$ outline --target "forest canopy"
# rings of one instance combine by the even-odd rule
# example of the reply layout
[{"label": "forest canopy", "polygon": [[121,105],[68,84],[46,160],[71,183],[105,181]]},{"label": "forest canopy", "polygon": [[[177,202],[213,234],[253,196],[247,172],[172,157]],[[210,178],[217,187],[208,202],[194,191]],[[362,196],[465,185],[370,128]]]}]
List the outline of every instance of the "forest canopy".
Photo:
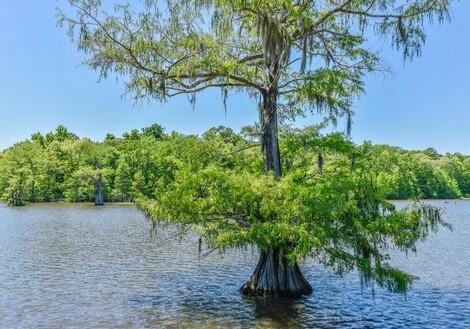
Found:
[{"label": "forest canopy", "polygon": [[[94,142],[87,138],[81,138],[60,125],[55,131],[46,134],[34,133],[29,140],[20,142],[0,153],[0,188],[2,200],[13,205],[21,205],[28,202],[47,202],[56,201],[89,202],[93,200],[95,184],[99,174],[103,175],[105,201],[124,202],[133,201],[140,197],[154,198],[155,193],[171,181],[174,170],[182,163],[206,169],[214,164],[227,166],[231,168],[242,167],[260,175],[264,167],[257,140],[251,135],[255,127],[245,127],[242,133],[236,133],[230,128],[216,127],[209,130],[201,136],[179,134],[174,132],[167,134],[160,125],[155,124],[140,130],[134,129],[120,137],[108,133],[102,142]],[[281,153],[285,155],[283,162],[287,172],[294,172],[300,163],[308,164],[312,175],[320,171],[325,175],[331,170],[350,170],[352,153],[365,158],[385,199],[450,199],[470,196],[470,156],[459,154],[440,154],[432,148],[419,151],[408,151],[398,147],[386,145],[374,145],[368,141],[360,145],[351,144],[344,135],[336,134],[322,136],[317,126],[298,129],[283,127],[280,134]],[[347,148],[349,160],[338,161],[329,151],[336,147]],[[307,132],[312,132],[316,139],[309,137]],[[308,152],[300,148],[309,145]]]}]

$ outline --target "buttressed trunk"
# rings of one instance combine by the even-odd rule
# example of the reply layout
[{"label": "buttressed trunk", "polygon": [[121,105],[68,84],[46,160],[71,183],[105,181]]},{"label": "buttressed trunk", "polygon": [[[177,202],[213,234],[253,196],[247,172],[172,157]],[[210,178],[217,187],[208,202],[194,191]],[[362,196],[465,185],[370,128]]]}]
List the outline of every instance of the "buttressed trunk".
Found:
[{"label": "buttressed trunk", "polygon": [[303,276],[297,263],[290,265],[284,254],[283,249],[278,247],[276,248],[270,247],[265,251],[261,251],[258,263],[254,272],[248,281],[241,287],[241,292],[245,295],[250,296],[273,297],[296,297],[313,292],[312,288]]},{"label": "buttressed trunk", "polygon": [[[270,246],[265,250],[261,250],[258,263],[253,274],[240,290],[243,294],[248,296],[275,297],[296,297],[307,294],[312,293],[312,288],[303,276],[297,263],[290,264],[285,256],[285,248]],[[273,92],[266,92],[263,96],[263,102],[261,110],[262,134],[262,145],[265,157],[266,172],[273,171],[276,178],[280,178],[282,173],[281,167],[278,136],[277,109],[277,93]]]}]

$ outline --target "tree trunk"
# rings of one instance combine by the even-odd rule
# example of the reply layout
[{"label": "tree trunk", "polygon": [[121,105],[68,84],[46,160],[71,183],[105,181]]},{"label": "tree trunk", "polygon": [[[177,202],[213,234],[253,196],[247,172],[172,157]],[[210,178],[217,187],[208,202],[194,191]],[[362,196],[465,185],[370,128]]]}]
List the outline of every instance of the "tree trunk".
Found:
[{"label": "tree trunk", "polygon": [[303,276],[297,263],[290,265],[283,252],[282,248],[274,248],[270,247],[265,251],[261,251],[258,263],[254,272],[250,278],[243,286],[240,290],[245,296],[260,297],[298,297],[302,295],[309,294],[313,291],[310,285]]},{"label": "tree trunk", "polygon": [[[283,248],[270,246],[265,250],[261,250],[258,263],[253,274],[240,290],[245,295],[250,296],[273,297],[297,297],[301,295],[312,293],[312,288],[303,276],[297,263],[291,265],[285,257]],[[263,95],[263,102],[260,109],[260,115],[262,126],[262,131],[261,140],[265,158],[265,167],[267,172],[272,171],[277,179],[282,176],[278,136],[277,109],[277,100],[278,96],[276,90],[267,90]]]},{"label": "tree trunk", "polygon": [[265,158],[265,167],[267,172],[273,171],[276,178],[281,177],[282,173],[281,169],[278,136],[277,107],[277,93],[274,91],[268,91],[263,94],[263,100],[262,107],[260,110],[260,114],[262,126],[262,133],[261,140]]},{"label": "tree trunk", "polygon": [[31,197],[31,202],[35,203],[36,201],[35,186],[35,182],[33,179],[31,189],[32,196]]},{"label": "tree trunk", "polygon": [[96,183],[95,196],[95,206],[103,206],[104,204],[102,180],[102,176],[101,172],[98,176],[98,179]]}]

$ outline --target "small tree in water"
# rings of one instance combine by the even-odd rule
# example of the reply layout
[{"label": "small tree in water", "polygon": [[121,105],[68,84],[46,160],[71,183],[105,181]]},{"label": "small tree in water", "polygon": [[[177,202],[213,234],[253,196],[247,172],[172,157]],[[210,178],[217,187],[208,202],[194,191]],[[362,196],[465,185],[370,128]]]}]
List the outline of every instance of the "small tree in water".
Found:
[{"label": "small tree in water", "polygon": [[173,138],[157,145],[157,153],[166,155],[155,160],[171,169],[165,175],[172,178],[157,187],[153,198],[141,198],[136,202],[143,211],[156,221],[181,223],[183,228],[190,226],[203,236],[211,249],[223,250],[253,244],[260,247],[260,259],[252,276],[240,290],[247,295],[282,296],[302,295],[312,289],[300,272],[297,261],[311,256],[341,274],[357,268],[362,274],[365,283],[372,281],[395,292],[406,292],[412,279],[409,275],[386,264],[390,247],[415,251],[415,243],[444,223],[437,209],[416,203],[405,210],[398,211],[383,198],[389,187],[380,185],[371,158],[371,147],[368,143],[358,148],[340,134],[321,137],[314,126],[300,130],[282,129],[280,148],[283,154],[284,175],[280,178],[262,173],[263,161],[257,152],[241,141],[234,145],[229,142],[222,143],[218,136],[203,140],[192,138]]},{"label": "small tree in water", "polygon": [[[60,20],[68,24],[70,36],[86,56],[85,64],[100,71],[103,78],[114,72],[127,78],[126,87],[137,99],[146,98],[163,100],[176,95],[188,94],[193,105],[197,93],[210,88],[221,88],[224,102],[229,92],[234,89],[243,91],[259,101],[262,145],[265,171],[272,174],[260,177],[261,181],[269,180],[276,186],[283,183],[278,136],[278,118],[292,119],[309,111],[320,113],[334,122],[341,116],[347,116],[349,126],[353,99],[363,92],[363,77],[365,73],[385,69],[378,54],[365,45],[365,35],[376,33],[390,38],[392,43],[409,59],[420,54],[424,38],[423,26],[425,19],[442,21],[448,18],[450,0],[426,0],[404,1],[374,0],[308,1],[222,0],[144,1],[136,12],[127,5],[116,5],[114,14],[108,14],[102,9],[100,0],[68,0],[76,13],[69,15],[60,12]],[[312,291],[299,270],[292,250],[298,247],[295,241],[286,241],[281,231],[264,242],[255,242],[261,249],[260,261],[252,277],[243,288],[244,293],[250,295],[298,295]],[[284,214],[270,214],[262,221],[274,225]]]}]

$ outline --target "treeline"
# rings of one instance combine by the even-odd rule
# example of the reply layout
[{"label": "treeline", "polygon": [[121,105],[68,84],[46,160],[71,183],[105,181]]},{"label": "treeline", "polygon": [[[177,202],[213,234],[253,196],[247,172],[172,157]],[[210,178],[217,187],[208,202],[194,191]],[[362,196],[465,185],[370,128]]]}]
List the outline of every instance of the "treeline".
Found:
[{"label": "treeline", "polygon": [[[174,132],[167,134],[159,124],[126,133],[118,138],[109,133],[102,142],[94,142],[86,138],[80,138],[60,125],[55,131],[46,134],[34,133],[30,139],[16,144],[0,153],[0,187],[1,199],[11,205],[22,205],[28,202],[48,202],[64,200],[74,202],[92,201],[100,189],[105,201],[131,202],[140,197],[152,198],[172,180],[179,167],[191,168],[195,171],[214,164],[231,170],[238,167],[261,173],[264,169],[258,141],[257,127],[245,127],[239,135],[229,128],[223,127],[212,128],[201,136],[185,135]],[[280,134],[283,169],[294,172],[299,163],[312,167],[312,175],[319,175],[326,170],[354,170],[355,162],[358,157],[366,160],[368,168],[374,175],[381,194],[390,199],[431,198],[457,198],[470,196],[470,157],[459,154],[440,155],[432,148],[422,151],[409,151],[385,145],[373,145],[367,142],[357,147],[340,134],[321,135],[318,126],[299,129],[283,127]],[[347,161],[334,161],[337,153],[346,154]]]},{"label": "treeline", "polygon": [[421,151],[407,151],[397,147],[393,147],[386,145],[370,145],[371,153],[371,159],[373,163],[373,169],[377,172],[379,184],[387,188],[386,196],[390,199],[408,199],[413,198],[436,199],[450,199],[470,196],[470,156],[463,155],[458,153],[441,155],[435,149],[431,148]]}]

